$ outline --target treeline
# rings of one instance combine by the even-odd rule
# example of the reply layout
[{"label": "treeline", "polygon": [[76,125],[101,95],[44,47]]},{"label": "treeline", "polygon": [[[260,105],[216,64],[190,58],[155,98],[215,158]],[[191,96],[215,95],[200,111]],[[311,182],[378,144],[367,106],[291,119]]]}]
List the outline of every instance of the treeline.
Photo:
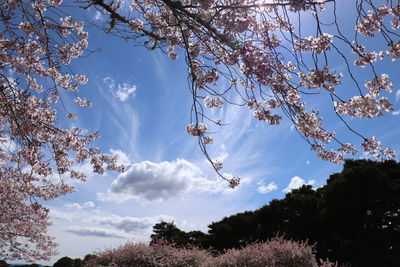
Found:
[{"label": "treeline", "polygon": [[251,243],[265,241],[277,236],[296,241],[306,241],[310,244],[315,245],[316,257],[346,263],[352,266],[400,266],[400,164],[393,161],[378,162],[363,160],[348,160],[345,164],[342,172],[330,176],[325,186],[315,189],[306,185],[287,194],[284,199],[273,200],[268,204],[257,210],[240,213],[224,218],[220,221],[211,223],[207,234],[199,231],[185,232],[177,228],[174,223],[162,222],[153,226],[154,233],[151,237],[151,244],[155,244],[161,239],[180,247],[194,246],[219,252],[232,248],[242,248]]}]

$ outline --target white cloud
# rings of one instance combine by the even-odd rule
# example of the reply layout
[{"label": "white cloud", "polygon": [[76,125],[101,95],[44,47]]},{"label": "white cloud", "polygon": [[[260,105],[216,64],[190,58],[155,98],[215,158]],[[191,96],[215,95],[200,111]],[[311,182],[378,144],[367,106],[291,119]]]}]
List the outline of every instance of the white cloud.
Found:
[{"label": "white cloud", "polygon": [[306,162],[307,165],[310,165],[310,161],[308,159]]},{"label": "white cloud", "polygon": [[396,100],[399,101],[400,101],[400,88],[398,91],[397,89],[396,96]]},{"label": "white cloud", "polygon": [[84,227],[74,226],[67,229],[67,232],[69,232],[82,236],[92,236],[108,238],[126,238],[130,236],[128,236],[122,232],[111,229],[95,227]]},{"label": "white cloud", "polygon": [[293,190],[294,189],[300,188],[302,186],[306,184],[307,185],[313,185],[315,182],[315,180],[308,180],[307,184],[306,182],[305,184],[305,180],[297,176],[293,176],[289,184],[283,191],[283,192],[287,192],[287,193]]},{"label": "white cloud", "polygon": [[396,115],[394,116],[400,115],[400,110],[392,112],[392,115]]},{"label": "white cloud", "polygon": [[95,205],[92,201],[88,201],[86,202],[82,205],[78,203],[73,203],[65,204],[65,206],[67,209],[74,210],[81,210],[85,208],[91,208],[95,207]]},{"label": "white cloud", "polygon": [[122,103],[128,99],[129,99],[130,95],[134,96],[135,92],[137,89],[136,85],[132,85],[129,83],[116,84],[115,80],[113,78],[106,76],[103,80],[103,81],[107,86],[114,97],[118,98]]},{"label": "white cloud", "polygon": [[95,205],[92,201],[88,201],[84,203],[84,207],[91,208],[95,207]]},{"label": "white cloud", "polygon": [[143,161],[138,163],[132,164],[128,170],[118,176],[112,183],[111,190],[104,194],[98,192],[98,199],[104,201],[113,201],[122,202],[129,199],[144,199],[149,201],[156,200],[163,200],[189,192],[194,193],[209,192],[213,193],[222,192],[228,189],[227,183],[217,178],[210,180],[204,177],[203,172],[195,165],[183,159],[178,159],[171,162],[166,161],[158,163],[147,161]]},{"label": "white cloud", "polygon": [[265,186],[262,181],[259,185],[260,185],[257,189],[258,192],[262,194],[265,194],[275,190],[277,190],[278,187],[276,183],[272,182],[267,185],[268,186]]},{"label": "white cloud", "polygon": [[151,217],[123,217],[112,215],[113,216],[108,216],[94,217],[91,221],[100,225],[105,225],[112,226],[127,233],[132,233],[145,232],[147,236],[150,234],[154,225],[162,221],[166,221],[169,222],[174,221],[174,218],[170,216],[162,215]]},{"label": "white cloud", "polygon": [[84,208],[78,203],[68,203],[70,204],[65,204],[65,207],[72,210],[80,210]]},{"label": "white cloud", "polygon": [[49,213],[52,220],[59,220],[63,221],[72,222],[74,218],[74,215],[72,214],[59,211],[54,208],[52,208]]},{"label": "white cloud", "polygon": [[94,18],[94,20],[98,21],[99,19],[100,21],[103,20],[102,15],[99,11],[96,10],[96,11],[93,18]]}]

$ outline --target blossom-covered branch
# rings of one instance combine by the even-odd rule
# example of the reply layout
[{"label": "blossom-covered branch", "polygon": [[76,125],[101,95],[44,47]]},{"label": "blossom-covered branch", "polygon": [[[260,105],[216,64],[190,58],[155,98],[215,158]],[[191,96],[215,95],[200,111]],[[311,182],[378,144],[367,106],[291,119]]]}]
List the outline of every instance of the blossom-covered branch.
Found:
[{"label": "blossom-covered branch", "polygon": [[[387,74],[377,72],[376,61],[389,57],[395,62],[400,54],[398,36],[400,8],[398,2],[389,0],[379,4],[374,1],[355,1],[351,3],[357,14],[354,36],[346,36],[341,26],[335,1],[279,0],[264,1],[252,0],[147,0],[117,1],[80,1],[96,8],[111,19],[102,27],[120,37],[152,49],[158,48],[167,53],[173,61],[183,54],[187,63],[192,95],[192,122],[187,128],[188,133],[198,138],[201,149],[219,175],[235,186],[239,182],[225,178],[220,172],[223,163],[214,161],[207,151],[207,145],[214,141],[207,131],[206,122],[222,126],[221,120],[210,118],[204,108],[220,108],[225,104],[232,104],[249,108],[255,118],[271,125],[280,124],[283,115],[288,118],[302,137],[308,142],[319,158],[337,163],[343,162],[345,155],[356,155],[360,148],[370,155],[379,159],[396,157],[392,149],[383,147],[375,137],[365,137],[349,125],[344,116],[367,118],[382,116],[393,109],[392,105],[382,92],[390,92],[393,86]],[[319,111],[307,106],[301,98],[324,94],[332,104],[332,109],[347,128],[361,138],[361,146],[339,140],[334,130],[326,129]],[[354,96],[347,100],[341,96],[342,79],[348,79],[355,86]],[[363,88],[355,74],[357,67],[368,68],[370,77]],[[315,35],[304,36],[302,32],[308,32],[301,23],[304,16],[314,21]],[[368,51],[365,44],[371,36],[381,43],[381,51]],[[347,73],[337,73],[331,66],[333,58],[343,60]],[[230,86],[221,86],[227,82]],[[242,101],[231,101],[238,98]]]}]

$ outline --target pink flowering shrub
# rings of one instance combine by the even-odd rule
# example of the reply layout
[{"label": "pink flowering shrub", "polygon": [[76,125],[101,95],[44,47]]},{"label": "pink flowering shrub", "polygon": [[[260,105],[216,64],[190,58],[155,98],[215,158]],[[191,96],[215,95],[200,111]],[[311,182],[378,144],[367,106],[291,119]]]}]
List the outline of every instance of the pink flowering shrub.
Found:
[{"label": "pink flowering shrub", "polygon": [[276,238],[263,243],[257,243],[249,245],[241,249],[229,249],[222,255],[214,259],[213,260],[213,265],[221,267],[235,267],[244,266],[248,267],[271,266],[293,267],[306,266],[318,266],[314,253],[313,248],[306,243],[301,243],[285,240],[281,238]]},{"label": "pink flowering shrub", "polygon": [[190,249],[182,248],[177,248],[163,243],[159,243],[151,246],[144,244],[137,244],[129,242],[115,249],[108,249],[102,252],[98,253],[99,257],[94,259],[84,266],[94,267],[103,266],[119,266],[123,267],[134,266],[152,267],[165,266],[183,267],[200,266],[210,258],[210,254],[206,251],[195,248]]},{"label": "pink flowering shrub", "polygon": [[210,252],[196,248],[177,248],[167,244],[161,243],[150,246],[143,244],[135,244],[129,242],[115,249],[108,249],[102,252],[98,253],[98,257],[93,259],[85,265],[86,267],[115,266],[123,267],[134,266],[152,267],[171,266],[182,267],[186,266],[195,267],[258,267],[263,266],[280,267],[312,267],[314,266],[333,267],[338,265],[327,260],[318,263],[314,253],[313,247],[304,242],[302,243],[286,240],[282,238],[275,238],[267,242],[251,244],[241,249],[229,249],[224,254],[214,257]]}]

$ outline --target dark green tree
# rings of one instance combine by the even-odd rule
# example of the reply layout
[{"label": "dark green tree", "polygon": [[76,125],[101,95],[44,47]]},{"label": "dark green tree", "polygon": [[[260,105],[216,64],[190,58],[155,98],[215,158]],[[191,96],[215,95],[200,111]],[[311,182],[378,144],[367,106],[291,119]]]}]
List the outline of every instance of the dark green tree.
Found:
[{"label": "dark green tree", "polygon": [[82,260],[78,258],[74,259],[73,259],[69,257],[62,257],[52,266],[55,267],[82,267]]},{"label": "dark green tree", "polygon": [[393,161],[377,162],[361,160],[357,161],[346,161],[343,171],[337,174],[331,175],[327,182],[327,185],[320,189],[326,206],[320,212],[324,219],[324,227],[328,233],[321,238],[317,249],[319,253],[344,262],[349,261],[355,266],[399,266],[400,260],[400,164]]},{"label": "dark green tree", "polygon": [[84,266],[89,262],[94,259],[98,257],[98,256],[92,254],[89,254],[85,255],[85,256],[82,262],[82,266]]},{"label": "dark green tree", "polygon": [[186,233],[187,241],[188,239],[188,244],[193,246],[205,249],[207,249],[210,247],[209,240],[209,235],[200,231],[191,231]]},{"label": "dark green tree", "polygon": [[326,185],[315,190],[310,186],[304,186],[287,194],[285,198],[280,200],[273,200],[267,205],[253,212],[246,212],[227,217],[220,221],[209,225],[210,245],[219,250],[241,246],[254,241],[264,241],[272,237],[279,236],[297,241],[306,240],[311,244],[316,244],[317,258],[327,258],[344,263],[349,263],[353,266],[399,266],[400,258],[400,164],[393,161],[378,162],[363,160],[354,161],[350,160],[345,162],[343,172],[330,175]]},{"label": "dark green tree", "polygon": [[167,222],[161,221],[163,222],[158,223],[153,226],[153,233],[150,238],[151,238],[150,245],[151,245],[160,241],[163,241],[171,244],[177,246],[184,246],[188,244],[189,244],[189,240],[185,232],[176,227],[176,225],[172,222]]},{"label": "dark green tree", "polygon": [[209,225],[210,243],[213,248],[219,250],[223,250],[229,248],[239,248],[244,246],[257,240],[256,230],[257,224],[255,220],[255,216],[254,212],[250,211],[245,211],[247,212],[237,214],[232,216],[223,218],[220,222],[214,222]]}]

